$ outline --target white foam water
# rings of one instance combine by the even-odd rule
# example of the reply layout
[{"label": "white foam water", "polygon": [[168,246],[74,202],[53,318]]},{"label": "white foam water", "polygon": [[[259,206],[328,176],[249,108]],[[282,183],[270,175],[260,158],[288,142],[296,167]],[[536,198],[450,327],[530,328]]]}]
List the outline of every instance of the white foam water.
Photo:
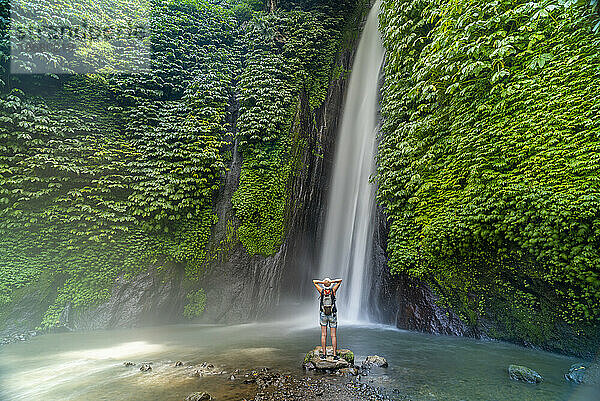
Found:
[{"label": "white foam water", "polygon": [[343,278],[343,286],[337,294],[337,303],[340,317],[349,321],[368,320],[365,309],[370,288],[370,276],[368,271],[373,232],[373,220],[375,189],[369,180],[375,169],[376,138],[378,127],[377,115],[379,94],[379,74],[384,57],[384,50],[378,24],[380,0],[377,0],[371,10],[359,43],[351,75],[335,152],[334,170],[329,192],[320,264],[320,277]]}]

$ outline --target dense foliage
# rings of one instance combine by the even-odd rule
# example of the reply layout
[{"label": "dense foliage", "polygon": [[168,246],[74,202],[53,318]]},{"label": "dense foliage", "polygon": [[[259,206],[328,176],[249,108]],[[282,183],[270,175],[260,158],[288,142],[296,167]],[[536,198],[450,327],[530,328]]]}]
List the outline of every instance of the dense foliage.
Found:
[{"label": "dense foliage", "polygon": [[295,161],[296,148],[302,146],[297,137],[280,133],[291,133],[301,96],[307,96],[314,108],[324,101],[334,58],[340,42],[340,31],[336,29],[344,19],[327,17],[314,12],[293,11],[285,14],[269,14],[254,23],[247,33],[249,48],[247,56],[247,67],[240,79],[240,116],[238,122],[240,151],[244,160],[239,187],[232,200],[241,223],[238,231],[240,239],[250,252],[268,255],[275,253],[283,240],[285,227],[286,189]]},{"label": "dense foliage", "polygon": [[280,8],[276,12],[255,14],[244,28],[244,69],[239,77],[238,91],[239,117],[236,122],[236,131],[243,162],[239,186],[232,199],[239,223],[237,230],[238,238],[250,254],[271,255],[277,252],[284,238],[287,224],[286,213],[289,203],[289,184],[294,172],[299,168],[298,159],[305,147],[298,125],[299,108],[303,99],[308,102],[312,111],[321,105],[325,99],[330,79],[340,72],[335,67],[335,57],[343,46],[348,46],[357,31],[368,4],[365,0],[290,0],[277,2]]},{"label": "dense foliage", "polygon": [[386,81],[383,96],[384,132],[379,150],[379,200],[386,206],[391,222],[388,251],[392,270],[427,280],[444,300],[455,307],[472,323],[486,315],[502,322],[508,336],[540,344],[559,320],[580,326],[600,318],[600,105],[600,44],[598,6],[596,1],[492,1],[384,0],[381,24],[387,49]]},{"label": "dense foliage", "polygon": [[[207,243],[216,219],[213,204],[232,157],[232,143],[236,141],[243,160],[240,184],[232,200],[238,221],[227,223],[237,235],[227,235],[232,242],[239,238],[249,253],[272,254],[279,248],[285,231],[285,212],[289,195],[285,188],[303,145],[292,125],[302,95],[315,107],[323,103],[335,60],[354,1],[282,1],[277,12],[264,13],[262,0],[162,0],[152,2],[150,21],[151,62],[148,69],[132,74],[46,75],[17,76],[8,74],[7,24],[9,20],[8,3],[2,0],[3,68],[0,119],[0,307],[16,301],[26,292],[20,290],[42,280],[60,283],[56,299],[45,314],[42,326],[49,327],[57,323],[60,312],[68,303],[77,310],[106,300],[118,275],[129,276],[151,265],[158,270],[175,265],[185,268],[188,280],[197,279],[205,260]],[[184,313],[188,318],[200,315],[207,300],[204,291],[191,284]],[[82,18],[95,16],[84,9],[75,11]]]}]

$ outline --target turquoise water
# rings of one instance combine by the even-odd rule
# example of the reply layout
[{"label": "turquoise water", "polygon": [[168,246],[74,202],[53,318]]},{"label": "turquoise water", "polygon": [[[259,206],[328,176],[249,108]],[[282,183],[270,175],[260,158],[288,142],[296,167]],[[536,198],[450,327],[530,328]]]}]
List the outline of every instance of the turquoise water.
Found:
[{"label": "turquoise water", "polygon": [[[209,391],[220,400],[239,400],[251,393],[253,386],[234,384],[229,380],[229,374],[209,377],[191,377],[189,367],[173,368],[173,361],[182,360],[188,365],[211,362],[229,372],[237,368],[248,369],[266,366],[302,375],[301,363],[304,353],[319,343],[319,327],[294,327],[283,324],[254,324],[227,326],[181,325],[137,329],[44,335],[25,343],[12,344],[0,349],[0,398],[6,400],[180,400],[192,391]],[[600,389],[568,383],[563,376],[572,363],[577,363],[578,359],[520,347],[504,343],[443,336],[434,336],[391,329],[383,326],[339,326],[339,347],[353,349],[358,362],[367,355],[376,354],[386,357],[391,365],[388,369],[381,369],[362,379],[390,391],[396,389],[391,398],[406,400],[486,400],[598,400]],[[511,381],[507,375],[508,364],[523,364],[539,372],[546,379],[542,384],[534,385]],[[153,371],[145,373],[122,366],[125,359],[135,362],[152,361]]]}]

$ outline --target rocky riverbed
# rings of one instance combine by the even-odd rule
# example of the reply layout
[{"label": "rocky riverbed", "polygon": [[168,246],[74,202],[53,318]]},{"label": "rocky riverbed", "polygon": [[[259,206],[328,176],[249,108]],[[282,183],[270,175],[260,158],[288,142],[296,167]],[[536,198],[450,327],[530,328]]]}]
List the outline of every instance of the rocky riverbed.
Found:
[{"label": "rocky riverbed", "polygon": [[199,364],[192,364],[182,361],[170,362],[134,361],[123,361],[122,366],[126,369],[140,370],[138,375],[163,375],[171,380],[175,377],[188,378],[192,377],[203,378],[208,380],[227,381],[230,387],[235,387],[234,392],[230,389],[227,394],[221,394],[213,390],[218,386],[212,386],[213,392],[209,391],[201,384],[209,382],[199,382],[196,390],[187,396],[186,400],[204,400],[283,401],[303,401],[307,400],[332,401],[386,401],[399,398],[392,396],[369,382],[368,369],[357,368],[353,371],[347,369],[333,370],[327,372],[312,370],[303,374],[298,371],[291,372],[262,367],[249,370],[237,369],[230,369],[217,363],[203,362]]},{"label": "rocky riverbed", "polygon": [[360,401],[385,401],[398,398],[391,398],[376,387],[360,381],[360,376],[352,377],[343,377],[328,375],[296,377],[282,374],[278,372],[273,372],[262,375],[260,383],[257,387],[257,392],[253,399],[255,401],[300,401],[309,400],[332,401],[349,401],[353,400]]}]

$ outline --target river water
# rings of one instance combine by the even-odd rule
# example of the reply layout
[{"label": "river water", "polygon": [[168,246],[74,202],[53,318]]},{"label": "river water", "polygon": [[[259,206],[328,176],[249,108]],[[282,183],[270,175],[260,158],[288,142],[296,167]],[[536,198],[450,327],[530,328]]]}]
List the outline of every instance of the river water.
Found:
[{"label": "river water", "polygon": [[[255,369],[265,366],[299,375],[303,374],[301,363],[305,352],[318,344],[320,331],[316,323],[310,327],[279,323],[261,323],[229,326],[179,325],[110,331],[79,332],[43,335],[24,343],[12,344],[0,349],[0,400],[180,400],[193,391],[207,391],[220,400],[239,400],[250,395],[254,386],[232,383],[228,374],[211,377],[191,377],[188,366],[206,361],[221,367],[228,372],[238,369]],[[389,391],[393,399],[418,401],[443,400],[519,400],[596,400],[600,389],[574,385],[565,381],[563,375],[577,359],[502,343],[401,331],[384,326],[342,326],[339,330],[340,347],[353,349],[358,363],[368,354],[380,354],[388,359],[390,367],[363,378]],[[512,363],[527,365],[544,376],[545,381],[537,386],[508,380],[507,366]],[[136,362],[153,361],[153,371],[141,373],[137,367],[123,367],[125,360]],[[176,360],[184,361],[186,366],[174,369],[173,365]]]}]

